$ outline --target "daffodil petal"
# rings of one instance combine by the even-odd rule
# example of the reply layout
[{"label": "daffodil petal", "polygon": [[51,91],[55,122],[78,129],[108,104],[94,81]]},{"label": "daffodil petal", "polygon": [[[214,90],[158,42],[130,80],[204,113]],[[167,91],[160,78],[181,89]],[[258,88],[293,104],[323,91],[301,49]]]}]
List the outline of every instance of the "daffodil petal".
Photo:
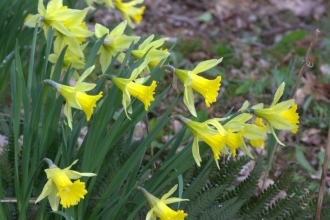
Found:
[{"label": "daffodil petal", "polygon": [[242,141],[242,146],[241,144],[240,149],[244,152],[252,159],[254,159],[253,155],[251,153],[247,147],[244,141]]},{"label": "daffodil petal", "polygon": [[194,96],[192,88],[188,87],[190,86],[185,86],[184,97],[184,103],[190,112],[193,116],[197,117],[197,115],[194,104]]},{"label": "daffodil petal", "polygon": [[202,160],[200,156],[199,150],[199,146],[198,141],[199,143],[199,139],[198,137],[194,137],[194,139],[192,147],[192,153],[194,158],[197,165],[200,166],[200,163]]},{"label": "daffodil petal", "polygon": [[165,200],[171,196],[177,189],[178,185],[177,184],[173,186],[169,191],[170,192],[168,192],[161,197],[161,200]]},{"label": "daffodil petal", "polygon": [[54,188],[53,183],[51,179],[49,179],[45,185],[41,193],[36,200],[35,203],[37,203],[46,197],[49,196],[49,195]]},{"label": "daffodil petal", "polygon": [[108,36],[109,32],[109,29],[100,24],[96,23],[95,26],[95,35],[98,39],[102,38],[106,33]]},{"label": "daffodil petal", "polygon": [[285,86],[285,85],[284,81],[279,87],[276,92],[274,96],[274,99],[270,107],[274,106],[279,100],[283,94]]},{"label": "daffodil petal", "polygon": [[219,58],[221,59],[214,59],[201,62],[192,70],[193,73],[198,74],[214,67],[219,64],[222,60],[224,58]]},{"label": "daffodil petal", "polygon": [[285,144],[280,141],[277,136],[271,124],[267,122],[266,127],[267,127],[267,131],[268,129],[273,135],[276,140],[280,145],[285,146]]},{"label": "daffodil petal", "polygon": [[64,107],[64,115],[67,117],[68,125],[72,131],[72,114],[70,105],[67,103],[66,103]]}]

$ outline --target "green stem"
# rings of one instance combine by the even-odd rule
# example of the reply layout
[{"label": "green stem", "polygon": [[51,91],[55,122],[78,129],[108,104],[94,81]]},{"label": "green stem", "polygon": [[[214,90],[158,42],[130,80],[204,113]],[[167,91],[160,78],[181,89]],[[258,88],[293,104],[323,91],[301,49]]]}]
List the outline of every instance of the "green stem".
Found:
[{"label": "green stem", "polygon": [[169,65],[162,65],[162,67],[160,68],[167,70],[172,71],[170,72],[175,72],[175,68],[173,66]]},{"label": "green stem", "polygon": [[225,120],[219,123],[222,125],[225,125],[227,123],[231,120],[233,119],[239,115],[243,113],[249,113],[253,114],[254,112],[254,110],[250,108],[246,108],[248,109],[240,110],[230,116]]}]

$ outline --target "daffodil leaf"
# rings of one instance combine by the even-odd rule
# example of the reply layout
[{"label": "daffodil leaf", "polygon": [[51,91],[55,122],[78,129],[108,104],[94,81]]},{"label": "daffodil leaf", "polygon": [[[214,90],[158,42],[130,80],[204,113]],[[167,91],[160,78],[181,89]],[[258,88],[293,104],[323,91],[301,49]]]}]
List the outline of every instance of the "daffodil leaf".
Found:
[{"label": "daffodil leaf", "polygon": [[214,67],[219,64],[222,60],[222,58],[218,59],[214,59],[201,62],[191,71],[195,74],[198,74]]}]

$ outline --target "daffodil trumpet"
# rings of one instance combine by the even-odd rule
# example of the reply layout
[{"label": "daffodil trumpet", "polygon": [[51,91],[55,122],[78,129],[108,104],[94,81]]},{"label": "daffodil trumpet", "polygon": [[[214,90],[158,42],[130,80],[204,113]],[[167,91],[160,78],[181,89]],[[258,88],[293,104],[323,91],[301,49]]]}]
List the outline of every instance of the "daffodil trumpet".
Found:
[{"label": "daffodil trumpet", "polygon": [[[199,141],[202,140],[211,148],[214,155],[214,159],[216,163],[218,168],[220,169],[218,161],[220,158],[220,152],[228,152],[225,148],[225,144],[228,143],[232,146],[232,143],[227,139],[228,133],[217,120],[213,119],[208,120],[204,122],[199,122],[188,119],[180,115],[176,115],[173,117],[179,120],[186,124],[187,128],[191,131],[194,137],[192,148],[192,154],[195,161],[199,167],[202,161],[199,150]],[[235,137],[234,135],[230,133],[231,137]]]},{"label": "daffodil trumpet", "polygon": [[[50,169],[45,169],[46,174],[48,180],[43,189],[41,193],[37,199],[35,203],[37,203],[46,197],[48,197],[49,202],[53,211],[57,211],[60,203],[64,208],[68,208],[72,206],[77,205],[80,200],[83,199],[87,192],[85,185],[86,184],[78,179],[84,176],[87,177],[97,176],[93,173],[82,173],[75,171],[71,170],[71,167],[79,161],[75,160],[69,167],[62,169],[58,168],[51,159],[46,158],[44,159],[48,164]],[[70,180],[77,180],[73,181]]]},{"label": "daffodil trumpet", "polygon": [[147,59],[142,62],[140,66],[136,67],[132,72],[130,78],[121,78],[107,74],[102,75],[102,77],[109,79],[122,91],[123,96],[122,103],[126,116],[130,119],[128,113],[132,114],[131,99],[131,95],[141,101],[144,105],[145,110],[148,111],[150,104],[154,99],[154,92],[157,86],[156,81],[152,81],[151,85],[147,86],[142,84],[146,81],[142,78],[137,79],[138,76],[149,63],[149,59]]},{"label": "daffodil trumpet", "polygon": [[183,199],[175,197],[168,198],[176,191],[178,185],[176,185],[172,188],[171,188],[169,192],[163,195],[160,199],[149,193],[148,191],[141,187],[137,188],[142,192],[146,199],[151,209],[150,210],[147,214],[146,219],[147,220],[156,220],[156,216],[162,220],[174,219],[177,220],[182,220],[189,215],[182,210],[175,211],[166,205],[169,204],[184,201],[189,201],[189,199]]},{"label": "daffodil trumpet", "polygon": [[298,129],[299,119],[299,115],[297,112],[297,106],[294,99],[291,99],[286,101],[278,102],[283,94],[285,85],[284,81],[279,87],[276,92],[272,103],[269,108],[264,108],[262,103],[257,105],[253,106],[254,114],[260,118],[265,119],[266,123],[267,132],[272,133],[279,144],[285,146],[278,138],[273,128],[280,130],[291,130],[292,133],[296,133]]},{"label": "daffodil trumpet", "polygon": [[86,91],[89,91],[95,88],[96,84],[92,83],[82,82],[93,70],[95,66],[91,66],[81,75],[74,86],[70,86],[62,85],[53,81],[48,79],[43,81],[43,84],[47,84],[51,86],[55,89],[62,95],[66,102],[64,108],[64,113],[67,118],[68,122],[68,126],[72,129],[72,115],[71,108],[75,108],[84,111],[86,115],[86,120],[89,121],[91,117],[96,106],[96,102],[102,97],[103,91],[96,95],[90,95],[86,94]]}]

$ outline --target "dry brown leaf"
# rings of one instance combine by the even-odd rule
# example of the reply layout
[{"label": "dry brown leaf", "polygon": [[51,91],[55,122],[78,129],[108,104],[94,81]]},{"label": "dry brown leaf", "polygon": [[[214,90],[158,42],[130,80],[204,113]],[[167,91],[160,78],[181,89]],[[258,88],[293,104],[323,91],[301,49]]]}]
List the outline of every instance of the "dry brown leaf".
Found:
[{"label": "dry brown leaf", "polygon": [[321,0],[293,0],[271,0],[270,2],[274,5],[280,10],[290,10],[296,15],[300,17],[308,17],[312,15],[317,19],[324,11],[324,2]]}]

